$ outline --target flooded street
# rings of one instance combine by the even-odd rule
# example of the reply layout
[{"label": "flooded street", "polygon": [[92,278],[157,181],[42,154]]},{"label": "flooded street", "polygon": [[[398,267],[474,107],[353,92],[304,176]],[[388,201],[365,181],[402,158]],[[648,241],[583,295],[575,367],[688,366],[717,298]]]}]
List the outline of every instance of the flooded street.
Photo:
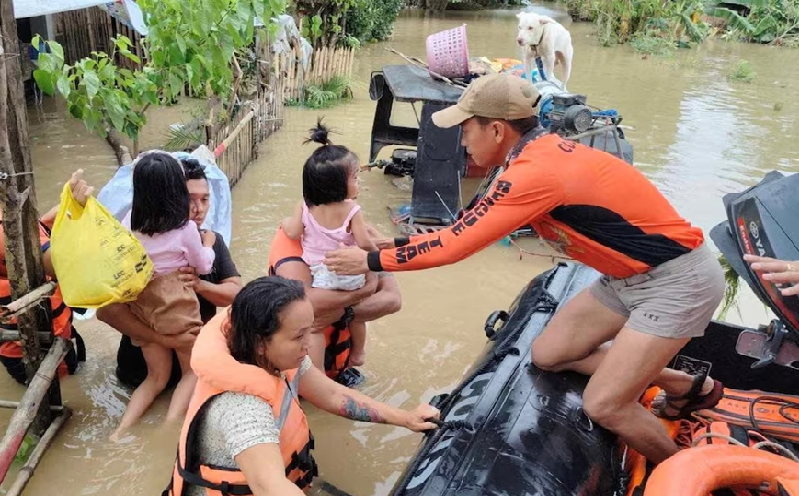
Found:
[{"label": "flooded street", "polygon": [[[568,89],[588,96],[588,103],[604,109],[615,108],[623,115],[628,139],[635,146],[635,164],[660,188],[684,216],[708,232],[725,217],[721,196],[755,184],[767,171],[799,172],[799,51],[711,40],[692,50],[680,50],[673,58],[643,57],[627,46],[600,48],[589,24],[569,24],[576,53]],[[396,275],[404,298],[402,312],[370,324],[363,392],[388,403],[409,408],[455,386],[484,345],[483,322],[491,311],[507,308],[520,289],[537,274],[550,266],[550,259],[522,256],[515,248],[495,245],[463,262],[448,267]],[[425,36],[466,22],[471,56],[516,57],[516,11],[451,13],[439,18],[406,12],[398,19],[392,41],[363,47],[356,57],[353,101],[324,111],[286,108],[284,127],[261,145],[259,155],[233,190],[234,212],[232,255],[245,281],[265,274],[270,243],[279,222],[301,198],[301,168],[313,145],[300,146],[319,115],[340,134],[331,136],[335,143],[349,146],[367,161],[374,106],[368,95],[369,74],[385,65],[404,62],[385,47],[425,60]],[[161,494],[171,474],[179,426],[161,430],[168,397],[162,397],[127,444],[115,445],[106,441],[124,410],[129,392],[117,384],[114,372],[119,333],[93,320],[76,324],[86,341],[89,357],[79,374],[63,381],[63,397],[75,413],[46,454],[25,494],[138,496]],[[387,495],[413,453],[422,435],[389,426],[357,423],[308,409],[321,477],[354,496]],[[65,115],[63,106],[46,99],[41,107],[28,107],[39,210],[43,213],[56,203],[65,180],[80,166],[98,190],[116,171],[114,155],[104,140],[87,132],[82,123]],[[409,193],[397,189],[380,170],[362,174],[361,203],[368,221],[387,234],[396,233],[385,209],[409,203]],[[143,150],[163,144],[167,126],[189,118],[180,106],[152,110],[142,141]],[[742,316],[730,311],[729,320],[755,326],[769,318],[762,305],[748,293],[741,304]],[[730,82],[725,76],[740,59],[748,60],[758,74],[752,84]],[[0,373],[0,398],[16,401],[25,390]],[[402,103],[400,119],[411,125],[416,121],[410,106]],[[464,184],[465,195],[471,196],[478,183],[472,179]],[[7,422],[11,411],[0,411],[0,423]],[[14,481],[9,475],[3,487]]]}]

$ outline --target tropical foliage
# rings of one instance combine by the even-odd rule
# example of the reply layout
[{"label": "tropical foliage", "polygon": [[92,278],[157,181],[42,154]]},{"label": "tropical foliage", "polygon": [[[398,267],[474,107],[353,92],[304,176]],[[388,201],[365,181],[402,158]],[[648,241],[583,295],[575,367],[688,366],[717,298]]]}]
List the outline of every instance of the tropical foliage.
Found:
[{"label": "tropical foliage", "polygon": [[[55,41],[47,41],[38,58],[38,69],[33,73],[37,84],[47,94],[60,93],[67,101],[70,113],[85,123],[87,127],[103,136],[114,130],[124,134],[133,140],[135,156],[140,131],[146,123],[145,112],[151,105],[173,101],[188,86],[198,95],[214,94],[225,102],[235,90],[234,78],[241,72],[234,54],[246,50],[255,40],[255,19],[271,19],[285,10],[285,0],[138,0],[150,31],[142,41],[148,58],[140,70],[127,70],[115,64],[118,56],[142,63],[130,50],[131,42],[127,37],[115,37],[113,53],[96,52],[70,66],[64,63],[63,48]],[[40,40],[37,36],[31,43],[39,47]]]},{"label": "tropical foliage", "polygon": [[750,42],[795,46],[799,46],[799,0],[732,0],[715,2],[705,11],[709,15],[723,20],[730,35]]}]

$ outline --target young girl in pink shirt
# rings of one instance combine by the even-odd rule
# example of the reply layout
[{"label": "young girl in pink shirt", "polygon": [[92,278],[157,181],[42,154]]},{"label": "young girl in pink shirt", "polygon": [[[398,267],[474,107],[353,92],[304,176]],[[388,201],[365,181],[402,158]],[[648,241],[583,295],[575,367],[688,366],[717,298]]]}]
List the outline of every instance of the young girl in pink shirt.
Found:
[{"label": "young girl in pink shirt", "polygon": [[[202,326],[199,303],[195,292],[179,280],[178,268],[192,266],[198,274],[210,274],[215,256],[212,248],[213,239],[210,235],[203,239],[195,224],[189,220],[190,200],[183,168],[171,155],[161,152],[151,152],[143,155],[133,167],[133,193],[132,208],[122,222],[140,241],[154,264],[154,276],[135,301],[127,303],[133,314],[157,332],[164,334],[199,333]],[[156,398],[165,388],[171,374],[172,364],[171,350],[152,343],[134,343],[140,346],[148,369],[148,375],[142,384],[134,391],[119,426],[112,436],[112,440],[118,439],[121,434],[140,419]],[[173,394],[167,414],[167,422],[180,418],[186,413],[196,379],[190,368],[190,352],[176,350],[183,374]]]},{"label": "young girl in pink shirt", "polygon": [[[338,249],[340,242],[347,246],[358,246],[365,250],[377,250],[369,235],[360,207],[355,201],[359,192],[358,174],[360,169],[359,158],[346,147],[332,144],[328,138],[329,131],[320,121],[312,131],[311,138],[304,143],[315,142],[321,144],[306,161],[303,168],[303,200],[297,206],[292,216],[283,221],[282,228],[290,239],[302,239],[303,259],[310,268],[313,278],[312,287],[330,290],[357,290],[365,284],[365,275],[339,275],[332,272],[322,263],[326,252]],[[365,322],[356,319],[349,326],[351,337],[351,349],[349,362],[352,366],[364,364],[366,332]]]}]

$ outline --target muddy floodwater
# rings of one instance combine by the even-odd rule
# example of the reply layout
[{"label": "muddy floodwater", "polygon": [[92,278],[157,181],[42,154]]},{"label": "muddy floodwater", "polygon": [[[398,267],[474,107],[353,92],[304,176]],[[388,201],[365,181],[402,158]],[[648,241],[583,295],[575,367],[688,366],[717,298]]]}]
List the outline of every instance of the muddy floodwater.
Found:
[{"label": "muddy floodwater", "polygon": [[[657,184],[683,215],[707,231],[724,218],[721,196],[755,184],[768,170],[799,171],[798,103],[799,51],[712,40],[669,58],[643,57],[629,47],[599,48],[589,24],[571,24],[575,54],[569,90],[588,95],[588,103],[603,108],[616,108],[623,116],[628,138],[635,147],[635,165]],[[403,298],[403,311],[369,325],[364,392],[396,406],[411,407],[455,386],[485,344],[482,324],[490,311],[505,309],[528,280],[552,265],[550,259],[519,255],[517,248],[495,245],[457,265],[397,276]],[[265,274],[269,246],[277,225],[301,196],[301,166],[312,147],[300,145],[319,114],[341,134],[333,137],[367,159],[374,106],[367,93],[370,72],[403,61],[385,47],[425,59],[425,36],[466,22],[471,56],[515,57],[515,11],[502,12],[455,13],[434,17],[405,12],[398,20],[392,41],[364,47],[357,55],[353,101],[325,111],[287,108],[284,127],[261,146],[259,159],[251,165],[233,191],[234,213],[232,256],[246,281]],[[113,445],[106,440],[121,416],[130,392],[118,384],[113,373],[119,333],[93,320],[76,323],[88,346],[89,359],[78,374],[63,381],[63,397],[75,413],[45,456],[25,494],[72,496],[104,495],[131,496],[160,494],[167,482],[174,459],[178,427],[160,428],[168,398],[161,398],[126,444]],[[309,409],[321,477],[355,496],[387,495],[422,437],[399,428],[351,422]],[[62,185],[74,169],[83,167],[92,183],[100,188],[116,170],[114,156],[103,140],[88,133],[82,123],[67,117],[61,104],[47,99],[39,106],[30,104],[29,114],[38,201],[42,212],[57,202]],[[361,200],[367,219],[387,234],[395,231],[385,208],[409,203],[409,193],[396,187],[379,170],[363,175]],[[187,120],[186,104],[153,110],[143,138],[144,150],[164,143],[168,125]],[[763,306],[748,293],[740,306],[741,314],[730,312],[730,321],[754,325],[770,319]],[[758,74],[752,84],[730,82],[725,76],[740,59],[748,60]],[[0,373],[0,398],[19,399],[24,389]],[[400,122],[416,122],[410,106],[397,112]],[[463,189],[470,195],[478,183],[470,179]],[[0,426],[7,422],[11,412],[0,410]],[[524,242],[524,247],[535,250],[535,241]]]}]

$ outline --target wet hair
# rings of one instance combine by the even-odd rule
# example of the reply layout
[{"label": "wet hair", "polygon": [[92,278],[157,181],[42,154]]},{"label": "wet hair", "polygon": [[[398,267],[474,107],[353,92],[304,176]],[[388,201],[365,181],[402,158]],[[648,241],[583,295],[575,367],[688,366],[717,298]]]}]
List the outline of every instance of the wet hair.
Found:
[{"label": "wet hair", "polygon": [[314,142],[321,144],[306,161],[303,168],[303,198],[308,206],[322,205],[340,202],[347,198],[349,178],[354,168],[358,166],[358,157],[346,147],[341,145],[334,145],[329,138],[331,130],[324,125],[320,117],[316,126],[310,130],[310,138],[305,140],[303,144]]},{"label": "wet hair", "polygon": [[[512,129],[519,134],[524,135],[531,131],[540,124],[537,116],[531,116],[531,117],[512,120],[505,120]],[[480,126],[484,128],[493,122],[499,120],[504,120],[502,119],[496,119],[478,116],[474,117]]]},{"label": "wet hair", "polygon": [[226,333],[227,342],[232,356],[239,362],[247,364],[260,366],[271,372],[275,372],[264,356],[259,353],[260,344],[267,343],[280,330],[282,313],[290,304],[305,299],[305,291],[301,282],[277,276],[265,276],[256,279],[245,285],[235,298],[230,309]]},{"label": "wet hair", "polygon": [[185,175],[186,181],[193,180],[207,180],[204,167],[197,159],[191,158],[186,158],[184,159],[180,159]]},{"label": "wet hair", "polygon": [[161,152],[149,152],[140,158],[133,168],[133,196],[131,214],[131,230],[147,235],[159,234],[182,228],[189,222],[190,198],[183,169],[180,163],[169,154]]}]

